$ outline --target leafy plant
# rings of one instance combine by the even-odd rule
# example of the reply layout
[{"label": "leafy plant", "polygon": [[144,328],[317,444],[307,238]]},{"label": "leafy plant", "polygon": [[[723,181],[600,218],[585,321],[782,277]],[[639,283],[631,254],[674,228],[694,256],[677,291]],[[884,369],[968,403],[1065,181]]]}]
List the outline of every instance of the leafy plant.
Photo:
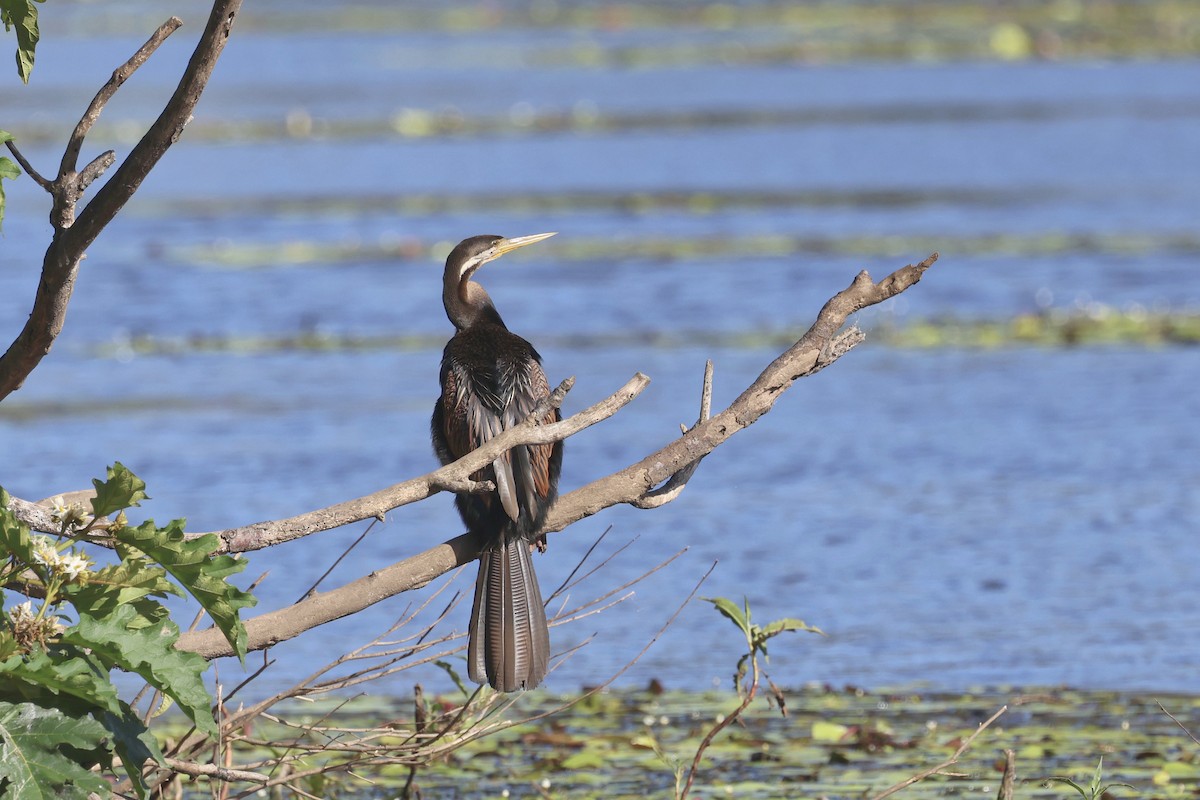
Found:
[{"label": "leafy plant", "polygon": [[[186,540],[181,519],[159,528],[150,520],[136,527],[126,523],[125,511],[147,498],[144,482],[118,462],[108,469],[106,481],[96,480],[90,511],[56,497],[51,516],[60,527],[57,537],[34,535],[10,512],[8,494],[0,490],[0,587],[27,597],[4,610],[0,638],[0,739],[4,744],[0,765],[0,791],[23,797],[83,797],[109,787],[91,767],[113,768],[115,754],[138,796],[147,794],[140,770],[147,760],[164,761],[157,741],[131,707],[119,697],[110,675],[116,669],[136,674],[177,705],[201,733],[217,735],[210,696],[201,679],[208,663],[200,656],[175,649],[180,632],[161,600],[169,594],[195,597],[240,656],[245,655],[246,633],[237,613],[256,600],[226,580],[244,568],[246,561],[212,554],[219,544],[215,536]],[[115,551],[120,561],[97,569],[86,551],[104,544]]]},{"label": "leafy plant", "polygon": [[[768,660],[767,642],[784,631],[802,631],[824,635],[820,629],[808,625],[801,620],[792,618],[786,618],[774,621],[762,626],[753,623],[747,598],[743,598],[743,605],[740,609],[737,604],[726,598],[701,598],[713,604],[717,611],[737,625],[746,638],[747,652],[739,659],[734,677],[734,687],[741,697],[757,688],[758,678],[757,656],[761,653],[764,660]],[[751,684],[745,684],[748,666],[755,668]]]},{"label": "leafy plant", "polygon": [[659,750],[655,750],[663,760],[673,767],[676,777],[676,797],[682,800],[689,794],[703,755],[719,733],[740,717],[756,696],[762,674],[759,662],[759,655],[768,660],[767,644],[771,638],[788,631],[804,631],[823,635],[822,631],[796,618],[784,618],[761,626],[752,622],[748,601],[745,597],[741,607],[727,598],[702,598],[713,605],[716,610],[736,625],[745,637],[747,650],[738,660],[733,678],[734,687],[742,701],[735,710],[718,721],[700,743],[685,778],[681,764],[675,764]]},{"label": "leafy plant", "polygon": [[1082,800],[1099,800],[1114,787],[1122,787],[1137,791],[1131,784],[1117,782],[1106,784],[1102,783],[1103,756],[1099,761],[1091,781],[1086,788],[1067,777],[1057,776],[1048,778],[1049,781],[1065,784],[1069,786],[1078,793]]}]

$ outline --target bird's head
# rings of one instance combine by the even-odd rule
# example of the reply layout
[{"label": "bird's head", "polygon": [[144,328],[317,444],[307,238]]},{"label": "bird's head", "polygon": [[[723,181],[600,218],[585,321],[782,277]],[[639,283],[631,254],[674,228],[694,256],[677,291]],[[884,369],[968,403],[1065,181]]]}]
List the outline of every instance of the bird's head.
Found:
[{"label": "bird's head", "polygon": [[463,240],[450,253],[445,264],[443,299],[448,317],[460,330],[470,326],[485,309],[494,309],[489,296],[482,286],[470,279],[474,273],[485,264],[513,250],[547,239],[556,233],[551,232],[518,237],[508,238],[496,235],[478,235]]}]

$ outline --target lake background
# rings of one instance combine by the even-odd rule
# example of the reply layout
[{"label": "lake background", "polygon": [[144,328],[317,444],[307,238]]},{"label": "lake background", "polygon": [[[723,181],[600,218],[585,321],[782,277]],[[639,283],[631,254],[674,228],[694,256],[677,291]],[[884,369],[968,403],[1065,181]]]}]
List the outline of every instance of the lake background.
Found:
[{"label": "lake background", "polygon": [[[829,635],[776,640],[769,672],[776,682],[960,688],[1008,684],[1200,691],[1200,393],[1200,350],[1172,345],[902,347],[880,341],[918,320],[994,321],[1042,311],[1088,316],[1200,311],[1200,13],[1189,3],[1037,4],[1037,8],[905,3],[869,5],[493,3],[467,6],[256,2],[247,4],[191,126],[88,255],[62,337],[24,387],[0,405],[0,485],[26,500],[82,488],[118,459],[149,483],[145,515],[203,532],[291,515],[372,492],[436,466],[427,437],[441,348],[451,331],[439,301],[441,262],[454,242],[477,233],[560,233],[480,274],[510,327],[538,345],[552,382],[576,375],[567,414],[608,395],[639,370],[654,382],[629,409],[567,443],[564,492],[639,460],[695,419],[704,359],[715,361],[714,406],[728,404],[861,268],[878,278],[937,249],[942,259],[904,296],[857,316],[869,342],[784,396],[771,413],[706,460],[681,498],[657,512],[615,508],[555,536],[537,566],[545,590],[557,586],[606,527],[605,551],[634,542],[570,596],[573,606],[688,548],[619,607],[552,631],[556,651],[596,637],[550,676],[548,687],[565,691],[601,681],[635,656],[714,561],[719,563],[699,594],[749,599],[757,621],[799,616]],[[110,147],[123,157],[173,89],[208,13],[203,4],[55,3],[41,7],[43,38],[30,87],[0,71],[0,121],[44,175],[52,173],[70,130],[103,80],[172,12],[186,24],[116,95],[84,149],[85,161]],[[684,688],[726,684],[740,650],[736,629],[697,601],[619,682]],[[0,252],[0,337],[10,342],[28,313],[48,236],[49,198],[25,178],[10,184]],[[328,589],[460,533],[448,495],[392,512],[326,581]],[[276,648],[264,682],[278,687],[379,633],[429,591],[393,599]],[[365,523],[251,555],[246,580],[268,570],[255,614],[293,602],[363,530]],[[407,695],[414,680],[446,690],[441,672],[416,670],[375,688]],[[469,611],[464,603],[449,618],[461,631]],[[453,586],[470,595],[472,566]]]}]

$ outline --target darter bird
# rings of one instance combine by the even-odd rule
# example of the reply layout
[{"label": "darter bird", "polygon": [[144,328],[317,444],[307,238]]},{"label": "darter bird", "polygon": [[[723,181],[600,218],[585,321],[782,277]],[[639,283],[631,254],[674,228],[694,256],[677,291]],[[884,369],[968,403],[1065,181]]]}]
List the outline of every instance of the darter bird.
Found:
[{"label": "darter bird", "polygon": [[[476,481],[492,481],[494,492],[457,494],[455,503],[466,526],[482,543],[469,635],[468,664],[470,678],[504,692],[531,689],[540,683],[548,670],[549,636],[543,603],[530,552],[532,546],[545,550],[545,540],[536,534],[556,498],[563,448],[561,443],[516,446],[470,477]],[[441,393],[430,423],[434,450],[444,465],[458,459],[504,431],[524,421],[550,392],[539,353],[523,338],[509,331],[484,288],[471,278],[480,267],[502,255],[554,235],[545,233],[512,238],[484,234],[465,239],[452,250],[446,261],[443,290],[444,309],[457,330],[444,349],[440,372]],[[541,422],[559,421],[560,411],[552,408]]]}]

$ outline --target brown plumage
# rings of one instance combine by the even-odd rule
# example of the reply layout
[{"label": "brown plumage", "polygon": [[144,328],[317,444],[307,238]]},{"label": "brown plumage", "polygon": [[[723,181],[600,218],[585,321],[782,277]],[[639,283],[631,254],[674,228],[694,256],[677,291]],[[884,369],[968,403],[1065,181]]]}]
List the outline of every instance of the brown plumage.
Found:
[{"label": "brown plumage", "polygon": [[[517,446],[471,476],[475,480],[492,480],[497,491],[456,495],[456,505],[468,529],[481,538],[482,550],[469,632],[468,663],[470,677],[505,692],[536,687],[546,674],[549,656],[549,637],[543,602],[529,551],[546,513],[555,500],[562,456],[562,442],[549,445]],[[538,352],[525,340],[508,330],[484,288],[470,278],[479,267],[511,250],[545,239],[553,233],[508,239],[487,234],[462,241],[447,257],[443,290],[444,306],[457,331],[444,350],[440,373],[441,395],[434,408],[431,426],[434,449],[443,464],[452,462],[529,416],[550,391]],[[543,421],[552,423],[561,417],[552,409]]]}]

